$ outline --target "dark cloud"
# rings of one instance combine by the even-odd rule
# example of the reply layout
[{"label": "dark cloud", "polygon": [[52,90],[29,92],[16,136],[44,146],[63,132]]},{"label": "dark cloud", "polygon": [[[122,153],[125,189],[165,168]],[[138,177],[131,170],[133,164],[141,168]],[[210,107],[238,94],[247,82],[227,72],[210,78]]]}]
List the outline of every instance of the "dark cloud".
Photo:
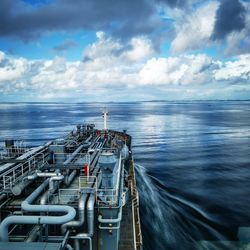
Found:
[{"label": "dark cloud", "polygon": [[90,62],[94,60],[88,56],[84,56],[83,60],[81,61],[84,62]]},{"label": "dark cloud", "polygon": [[133,48],[131,44],[126,44],[128,45],[122,46],[122,47],[118,49],[114,49],[112,50],[112,54],[117,57],[118,57],[125,52],[133,49]]},{"label": "dark cloud", "polygon": [[239,0],[222,0],[222,1],[217,11],[216,16],[216,20],[212,36],[212,39],[221,39],[225,38],[228,34],[234,31],[238,31],[242,30],[245,26],[245,19],[246,11],[244,7]]},{"label": "dark cloud", "polygon": [[[160,23],[159,19],[156,15],[156,6],[153,0],[80,0],[58,0],[42,3],[38,5],[31,5],[26,2],[18,0],[1,0],[0,17],[0,36],[20,38],[27,41],[38,37],[47,32],[74,30],[102,30],[120,38],[128,38],[137,35],[149,34],[153,33]],[[169,0],[169,5],[172,6],[174,1]]]},{"label": "dark cloud", "polygon": [[61,52],[65,51],[69,49],[77,46],[77,43],[71,40],[65,40],[63,43],[58,45],[53,48],[53,50],[60,52]]},{"label": "dark cloud", "polygon": [[4,68],[8,63],[8,61],[5,57],[4,59],[0,61],[0,68]]},{"label": "dark cloud", "polygon": [[157,0],[157,2],[165,4],[168,6],[172,7],[172,8],[176,7],[180,7],[182,8],[187,6],[188,2],[187,0]]}]

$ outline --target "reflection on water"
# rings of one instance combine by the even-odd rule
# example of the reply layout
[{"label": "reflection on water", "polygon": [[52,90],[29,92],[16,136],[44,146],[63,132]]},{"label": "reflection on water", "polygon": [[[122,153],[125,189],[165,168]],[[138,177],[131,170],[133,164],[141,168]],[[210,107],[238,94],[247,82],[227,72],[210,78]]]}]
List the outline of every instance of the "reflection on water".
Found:
[{"label": "reflection on water", "polygon": [[100,128],[102,124],[100,113],[103,107],[107,107],[110,113],[109,128],[121,130],[126,129],[133,137],[133,149],[137,172],[137,181],[140,194],[140,205],[144,246],[145,250],[154,249],[196,249],[197,241],[208,240],[210,243],[201,243],[197,249],[219,249],[215,242],[220,239],[223,249],[236,249],[224,240],[237,240],[237,230],[239,226],[250,226],[250,173],[249,169],[250,153],[250,102],[151,102],[147,103],[126,103],[46,104],[0,104],[0,141],[2,142],[8,137],[24,139],[28,145],[37,145],[53,138],[61,137],[79,123],[86,121],[93,122]]}]

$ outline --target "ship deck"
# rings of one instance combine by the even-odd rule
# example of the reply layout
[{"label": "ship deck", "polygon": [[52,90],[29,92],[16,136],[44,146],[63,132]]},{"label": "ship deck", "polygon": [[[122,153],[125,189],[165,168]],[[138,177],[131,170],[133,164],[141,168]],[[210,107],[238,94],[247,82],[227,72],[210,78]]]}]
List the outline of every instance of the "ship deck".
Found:
[{"label": "ship deck", "polygon": [[[0,229],[0,250],[21,249],[42,249],[50,250],[59,249],[63,250],[67,249],[86,250],[90,249],[111,250],[142,250],[142,242],[139,212],[139,199],[136,185],[135,172],[131,147],[131,136],[123,132],[108,130],[95,130],[93,124],[77,126],[77,130],[71,132],[64,138],[55,140],[36,148],[25,149],[16,156],[16,149],[11,147],[10,153],[15,151],[14,155],[6,155],[0,165],[0,190],[2,191],[0,209],[1,220]],[[67,214],[62,216],[62,211],[67,211]],[[11,220],[10,225],[5,224]]]}]

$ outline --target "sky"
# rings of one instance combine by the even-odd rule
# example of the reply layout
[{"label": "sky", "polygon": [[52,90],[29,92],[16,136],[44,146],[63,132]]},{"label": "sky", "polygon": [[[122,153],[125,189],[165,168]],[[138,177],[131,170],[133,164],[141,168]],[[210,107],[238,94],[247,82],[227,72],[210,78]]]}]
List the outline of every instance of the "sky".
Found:
[{"label": "sky", "polygon": [[250,99],[250,0],[64,0],[0,0],[0,102],[46,102],[139,101],[162,100],[243,100]]}]

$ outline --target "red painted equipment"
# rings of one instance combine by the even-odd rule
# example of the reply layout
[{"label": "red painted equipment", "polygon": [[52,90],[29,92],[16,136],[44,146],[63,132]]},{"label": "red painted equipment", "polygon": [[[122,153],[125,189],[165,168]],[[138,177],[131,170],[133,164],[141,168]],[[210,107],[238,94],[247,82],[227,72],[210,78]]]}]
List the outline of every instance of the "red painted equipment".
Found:
[{"label": "red painted equipment", "polygon": [[89,176],[89,166],[86,162],[86,164],[84,164],[83,168],[83,172],[85,176]]}]

